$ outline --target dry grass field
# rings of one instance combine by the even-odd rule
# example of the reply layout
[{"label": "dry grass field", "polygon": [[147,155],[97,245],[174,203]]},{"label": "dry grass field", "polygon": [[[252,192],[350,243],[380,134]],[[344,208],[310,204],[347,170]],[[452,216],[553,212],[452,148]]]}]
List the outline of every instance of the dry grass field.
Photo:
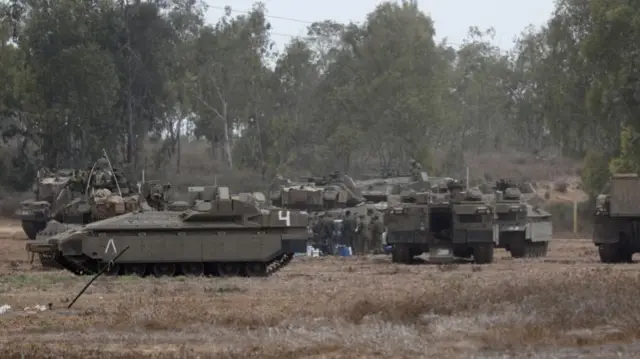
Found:
[{"label": "dry grass field", "polygon": [[[266,279],[100,278],[70,311],[66,309],[68,303],[89,279],[61,271],[42,271],[37,264],[31,265],[24,250],[25,241],[16,223],[4,222],[0,229],[0,305],[9,304],[13,308],[0,316],[0,358],[275,358],[577,358],[630,358],[640,354],[640,264],[604,265],[598,263],[595,249],[587,239],[559,239],[554,242],[546,259],[513,260],[500,250],[496,264],[484,266],[465,264],[441,266],[427,265],[404,266],[391,264],[388,257],[296,259],[286,268]],[[52,309],[41,311],[26,308],[49,303]]]}]

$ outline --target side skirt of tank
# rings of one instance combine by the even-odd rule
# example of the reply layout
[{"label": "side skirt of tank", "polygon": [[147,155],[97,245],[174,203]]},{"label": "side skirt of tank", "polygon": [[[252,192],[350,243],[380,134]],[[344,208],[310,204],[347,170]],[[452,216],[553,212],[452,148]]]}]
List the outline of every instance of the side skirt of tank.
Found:
[{"label": "side skirt of tank", "polygon": [[[199,262],[177,263],[166,262],[160,263],[113,263],[111,269],[105,273],[109,275],[133,275],[141,277],[152,275],[156,277],[187,276],[208,276],[231,277],[241,276],[246,277],[267,277],[289,264],[294,257],[293,253],[281,253],[269,261],[259,262]],[[93,275],[106,265],[111,265],[108,263],[100,262],[85,256],[64,256],[57,254],[55,258],[56,263],[63,268],[77,275]]]}]

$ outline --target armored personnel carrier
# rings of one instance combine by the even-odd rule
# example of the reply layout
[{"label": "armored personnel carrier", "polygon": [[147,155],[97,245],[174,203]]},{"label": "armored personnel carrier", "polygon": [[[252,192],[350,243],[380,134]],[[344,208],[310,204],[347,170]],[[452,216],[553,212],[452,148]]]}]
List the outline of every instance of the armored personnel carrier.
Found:
[{"label": "armored personnel carrier", "polygon": [[495,230],[498,234],[498,240],[497,247],[506,249],[514,258],[529,257],[541,257],[546,256],[549,242],[552,238],[552,228],[551,213],[527,204],[523,199],[522,194],[517,186],[511,181],[499,180],[495,187],[496,191],[493,204],[495,215]]},{"label": "armored personnel carrier", "polygon": [[410,264],[413,258],[427,252],[431,262],[451,262],[455,257],[472,258],[478,265],[493,262],[494,246],[497,239],[493,230],[493,210],[483,202],[481,194],[470,191],[464,191],[461,184],[451,179],[440,183],[429,192],[413,193],[403,197],[403,203],[389,208],[385,213],[384,222],[387,227],[386,238],[387,244],[392,246],[392,262]]},{"label": "armored personnel carrier", "polygon": [[593,242],[598,248],[599,256],[602,263],[614,263],[631,262],[633,254],[640,252],[640,179],[637,174],[614,174],[601,193],[597,196],[594,220]]},{"label": "armored personnel carrier", "polygon": [[61,204],[68,198],[60,194],[70,181],[73,171],[72,169],[63,169],[52,172],[42,168],[38,173],[36,181],[34,184],[34,192],[35,198],[24,201],[20,203],[20,208],[16,211],[15,215],[20,218],[23,230],[29,239],[35,239],[37,234],[46,227],[47,223]]},{"label": "armored personnel carrier", "polygon": [[99,221],[60,233],[46,240],[29,242],[26,247],[28,252],[41,253],[54,253],[55,261],[62,267],[78,275],[96,273],[111,262],[120,252],[128,248],[110,268],[110,274],[169,276],[178,274],[191,275],[215,274],[223,276],[267,276],[289,262],[295,253],[305,252],[308,238],[306,213],[272,208],[262,209],[250,203],[231,198],[228,187],[218,187],[214,198],[204,199],[196,203],[193,208],[181,212],[163,211],[137,211]]}]

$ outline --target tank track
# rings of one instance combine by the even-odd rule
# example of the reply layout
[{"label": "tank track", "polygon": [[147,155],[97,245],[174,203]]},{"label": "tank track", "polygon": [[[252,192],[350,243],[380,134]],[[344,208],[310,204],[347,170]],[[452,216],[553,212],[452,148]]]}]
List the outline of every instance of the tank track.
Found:
[{"label": "tank track", "polygon": [[[36,237],[36,240],[43,240],[63,232],[78,225],[71,224],[66,224],[53,220],[48,223],[46,227],[39,232]],[[41,264],[44,269],[61,269],[65,268],[59,264],[57,259],[55,253],[42,253],[38,254],[39,259]]]},{"label": "tank track", "polygon": [[39,253],[38,256],[42,267],[46,269],[64,269],[57,262],[54,254],[46,253],[47,254]]},{"label": "tank track", "polygon": [[[167,265],[173,265],[173,263],[139,264],[122,264],[116,263],[112,270],[106,270],[105,275],[117,276],[126,275],[135,275],[143,277],[150,275],[157,277],[189,275],[193,276],[246,277],[267,277],[277,272],[289,264],[293,258],[293,254],[282,254],[268,262],[215,263],[207,263],[202,266],[203,270],[201,273],[194,272],[192,273],[185,269],[187,265],[175,265],[175,270],[166,271]],[[67,270],[77,275],[94,275],[98,273],[105,264],[96,262],[95,260],[84,257],[67,257],[57,254],[54,260],[56,264],[59,268]],[[156,269],[164,266],[165,270],[158,270]]]}]

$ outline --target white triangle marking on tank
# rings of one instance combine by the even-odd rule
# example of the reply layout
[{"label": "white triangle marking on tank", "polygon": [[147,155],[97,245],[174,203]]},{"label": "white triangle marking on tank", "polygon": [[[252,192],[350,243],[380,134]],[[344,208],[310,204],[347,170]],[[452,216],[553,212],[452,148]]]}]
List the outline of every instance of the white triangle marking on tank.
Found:
[{"label": "white triangle marking on tank", "polygon": [[109,251],[109,248],[112,248],[113,252],[113,254],[117,254],[117,250],[115,246],[115,244],[112,238],[108,241],[104,254],[105,253],[106,255]]}]

